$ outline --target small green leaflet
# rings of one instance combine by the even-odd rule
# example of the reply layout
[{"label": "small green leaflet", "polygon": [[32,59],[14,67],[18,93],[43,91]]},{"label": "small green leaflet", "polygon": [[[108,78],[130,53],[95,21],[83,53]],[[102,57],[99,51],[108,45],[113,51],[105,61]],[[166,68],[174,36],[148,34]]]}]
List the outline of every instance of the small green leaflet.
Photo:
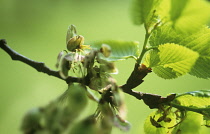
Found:
[{"label": "small green leaflet", "polygon": [[185,47],[172,43],[165,43],[167,44],[159,45],[158,50],[155,49],[150,52],[146,57],[144,63],[147,67],[149,67],[153,68],[154,73],[155,73],[159,76],[166,79],[176,78],[177,77],[185,74],[189,72],[197,59],[199,55],[195,52]]},{"label": "small green leaflet", "polygon": [[93,48],[100,49],[103,43],[104,44],[109,45],[111,48],[111,54],[108,58],[102,57],[108,61],[114,61],[123,60],[128,58],[132,58],[137,59],[137,57],[138,57],[140,53],[139,48],[139,42],[135,41],[128,41],[112,40],[107,40],[103,41],[94,42],[91,44],[91,48]]},{"label": "small green leaflet", "polygon": [[207,1],[203,0],[171,0],[171,4],[170,17],[172,24],[173,27],[177,30],[184,33],[189,33],[198,31],[201,27],[202,26],[208,23],[210,16],[209,11],[210,13],[210,5]]},{"label": "small green leaflet", "polygon": [[169,19],[165,17],[169,14],[170,5],[170,1],[168,0],[133,0],[131,7],[131,17],[132,21],[135,25],[139,25],[144,24],[145,28],[146,28],[147,32],[151,32],[152,29],[161,22],[168,20]]},{"label": "small green leaflet", "polygon": [[205,108],[203,109],[208,108],[210,111],[210,90],[201,90],[197,91],[194,91],[181,94],[176,96],[176,98],[171,102],[174,103],[175,103],[181,106],[189,107],[198,108]]},{"label": "small green leaflet", "polygon": [[210,37],[210,29],[206,27],[201,30],[200,31],[200,32],[193,35],[189,36],[185,38],[180,41],[180,44],[182,44],[191,49],[199,53],[199,57],[191,71],[190,74],[201,78],[206,78],[204,79],[210,78]]},{"label": "small green leaflet", "polygon": [[132,20],[135,25],[140,25],[144,23],[146,25],[147,29],[159,21],[163,22],[164,23],[169,22],[174,28],[180,32],[187,33],[198,31],[201,27],[203,25],[207,24],[209,20],[210,16],[209,11],[210,13],[210,5],[207,1],[203,0],[133,0],[131,10],[131,16]]},{"label": "small green leaflet", "polygon": [[155,3],[157,3],[157,0],[133,0],[132,7],[131,6],[132,10],[131,15],[133,23],[137,25],[140,25],[144,23],[148,20],[148,18],[151,14],[154,9]]},{"label": "small green leaflet", "polygon": [[163,116],[161,112],[157,111],[155,111],[151,113],[150,114],[147,118],[144,123],[144,130],[145,134],[164,134],[171,133],[172,129],[169,129],[169,127],[171,127],[175,125],[176,123],[176,117],[174,113],[172,112],[170,112],[167,116],[167,118],[170,118],[171,120],[170,122],[160,121],[159,123],[158,119],[162,117],[160,116]]},{"label": "small green leaflet", "polygon": [[179,17],[181,17],[183,12],[189,1],[190,0],[171,0],[171,4],[170,17],[171,21],[173,21],[173,23],[176,23],[177,19],[179,19]]},{"label": "small green leaflet", "polygon": [[179,44],[180,40],[184,39],[183,36],[185,36],[177,32],[173,29],[172,28],[170,25],[164,24],[166,25],[163,25],[159,27],[154,31],[153,32],[149,40],[150,45],[153,46],[158,46],[162,44],[171,43]]},{"label": "small green leaflet", "polygon": [[171,103],[171,105],[175,107],[179,107],[180,109],[184,109],[186,110],[195,112],[203,115],[203,118],[201,118],[205,121],[205,125],[208,127],[209,127],[210,115],[210,90],[199,90],[201,91],[186,92],[188,93],[181,94],[177,96],[176,97]]},{"label": "small green leaflet", "polygon": [[175,31],[171,28],[169,26],[165,25],[166,26],[163,26],[154,31],[150,39],[150,45],[153,46],[158,46],[162,44],[169,43],[173,43],[181,45],[186,47],[190,49],[199,54],[199,57],[189,73],[190,74],[195,76],[198,77],[207,79],[210,78],[210,37],[209,39],[210,34],[210,30],[208,27],[204,27],[198,32],[194,34],[190,35],[185,34],[181,34]]},{"label": "small green leaflet", "polygon": [[174,128],[173,129],[172,133],[170,134],[202,134],[202,132],[200,131],[203,126],[203,116],[200,114],[194,112],[188,111],[187,111],[183,121]]}]

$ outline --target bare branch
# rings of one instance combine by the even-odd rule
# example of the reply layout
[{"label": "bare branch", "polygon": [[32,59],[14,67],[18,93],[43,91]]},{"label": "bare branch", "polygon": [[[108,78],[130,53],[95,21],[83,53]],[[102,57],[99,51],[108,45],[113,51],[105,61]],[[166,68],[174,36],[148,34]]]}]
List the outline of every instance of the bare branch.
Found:
[{"label": "bare branch", "polygon": [[64,79],[60,76],[59,71],[56,71],[49,68],[42,62],[38,62],[30,59],[20,54],[12,49],[7,45],[6,40],[2,39],[0,41],[0,48],[2,48],[9,56],[10,54],[11,59],[14,60],[20,61],[30,66],[35,69],[39,72],[45,73],[51,76],[53,76],[63,80],[67,82],[65,83],[76,82],[81,82],[81,79],[79,78],[73,77],[69,77],[66,79]]},{"label": "bare branch", "polygon": [[163,97],[159,95],[155,94],[144,93],[131,90],[131,89],[128,90],[127,86],[126,88],[127,88],[126,90],[124,84],[123,86],[120,86],[121,89],[122,87],[123,92],[124,92],[130,95],[135,97],[140,100],[143,100],[145,104],[149,106],[150,109],[159,108],[160,108],[160,106],[164,104],[168,104],[175,98],[176,94],[171,94],[166,97]]},{"label": "bare branch", "polygon": [[149,106],[152,110],[154,108],[158,108],[163,104],[168,103],[174,99],[175,98],[175,94],[172,94],[166,97],[163,97],[159,95],[153,94],[144,93],[140,92],[134,91],[132,89],[138,86],[143,82],[143,78],[149,73],[151,72],[151,68],[147,68],[144,64],[140,65],[137,63],[136,64],[133,71],[125,84],[119,87],[124,91],[122,92],[124,92],[130,95],[135,97],[140,100],[143,100],[145,104]]}]

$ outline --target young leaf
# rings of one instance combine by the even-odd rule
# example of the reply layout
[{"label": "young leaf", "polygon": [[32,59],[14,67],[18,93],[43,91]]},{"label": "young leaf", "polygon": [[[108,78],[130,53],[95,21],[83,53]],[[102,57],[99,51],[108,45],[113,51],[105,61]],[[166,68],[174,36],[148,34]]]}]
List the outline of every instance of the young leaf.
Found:
[{"label": "young leaf", "polygon": [[205,114],[203,118],[205,124],[203,124],[207,127],[210,127],[210,120],[209,116],[205,116]]},{"label": "young leaf", "polygon": [[179,17],[181,17],[184,10],[190,0],[171,0],[171,4],[170,17],[171,21],[173,21],[173,23],[176,23],[177,19],[179,19]]},{"label": "young leaf", "polygon": [[132,6],[131,9],[131,16],[132,20],[135,25],[139,25],[144,24],[146,31],[149,33],[158,25],[163,22],[167,22],[165,21],[168,20],[167,16],[169,12],[170,6],[170,1],[168,0],[133,0]]},{"label": "young leaf", "polygon": [[135,41],[123,41],[109,40],[105,40],[107,41],[102,41],[94,42],[92,43],[91,48],[101,49],[102,44],[105,44],[110,46],[111,48],[111,55],[107,58],[105,57],[103,58],[109,61],[114,61],[121,60],[129,58],[132,58],[137,59],[137,58],[139,55],[140,54],[139,49],[139,42]]},{"label": "young leaf", "polygon": [[210,78],[210,44],[210,29],[206,27],[201,30],[200,31],[200,32],[193,35],[189,36],[185,38],[181,41],[180,40],[180,44],[182,44],[191,49],[199,53],[199,57],[192,69],[190,73],[192,75],[202,78]]},{"label": "young leaf", "polygon": [[195,52],[185,47],[176,44],[170,43],[166,43],[168,44],[159,45],[158,50],[152,50],[146,57],[145,62],[144,64],[148,67],[152,67],[154,72],[159,76],[166,79],[176,78],[177,77],[185,74],[189,72],[194,64],[198,57],[198,53]]},{"label": "young leaf", "polygon": [[181,94],[177,96],[176,97],[171,103],[171,105],[180,109],[186,110],[188,111],[192,111],[197,113],[201,115],[199,116],[203,115],[204,119],[203,117],[202,120],[206,121],[206,125],[208,126],[209,125],[210,113],[210,90],[199,90],[201,91],[186,92],[188,93]]},{"label": "young leaf", "polygon": [[179,42],[183,39],[185,38],[180,38],[184,36],[185,35],[181,35],[173,29],[172,28],[170,25],[165,25],[167,24],[163,25],[158,28],[154,31],[153,32],[149,40],[150,45],[153,46],[158,46],[162,44],[171,43],[179,44]]},{"label": "young leaf", "polygon": [[175,31],[171,28],[169,26],[165,25],[154,31],[150,39],[150,45],[153,46],[158,46],[162,44],[169,43],[173,43],[181,45],[186,47],[198,53],[199,53],[199,57],[189,73],[189,74],[202,78],[210,78],[210,63],[209,65],[210,59],[210,49],[209,45],[210,43],[210,39],[208,38],[210,35],[210,29],[207,27],[205,27],[201,30],[195,34],[192,35],[180,34]]},{"label": "young leaf", "polygon": [[159,119],[163,116],[161,112],[157,111],[155,111],[151,113],[150,114],[147,118],[144,124],[144,130],[145,134],[162,134],[171,133],[172,129],[169,129],[169,127],[171,127],[175,125],[176,123],[176,117],[174,113],[172,112],[170,112],[167,116],[168,119],[170,119],[170,121],[158,121],[158,119]]},{"label": "young leaf", "polygon": [[181,94],[176,96],[176,97],[172,102],[172,103],[175,102],[175,103],[180,105],[183,106],[187,106],[197,108],[208,108],[210,105],[210,90],[202,90],[198,91],[194,91]]},{"label": "young leaf", "polygon": [[131,6],[132,10],[130,11],[132,11],[131,15],[133,23],[137,25],[141,25],[141,24],[145,23],[148,18],[148,17],[152,12],[153,9],[154,11],[154,6],[156,2],[156,0],[133,0],[132,7]]},{"label": "young leaf", "polygon": [[178,125],[173,129],[172,134],[179,134],[179,131],[182,134],[199,134],[200,132],[201,126],[202,128],[203,119],[202,115],[197,113],[188,111],[187,113],[186,111],[186,118]]},{"label": "young leaf", "polygon": [[189,33],[194,32],[200,29],[202,25],[204,25],[208,23],[210,15],[209,13],[210,11],[210,4],[207,2],[203,0],[172,0],[171,3],[171,7],[170,16],[172,23],[172,24],[175,29],[184,33]]},{"label": "young leaf", "polygon": [[208,79],[210,78],[210,63],[209,65],[210,61],[210,57],[200,56],[198,60],[197,60],[195,64],[189,73],[190,74],[197,77],[201,78]]}]

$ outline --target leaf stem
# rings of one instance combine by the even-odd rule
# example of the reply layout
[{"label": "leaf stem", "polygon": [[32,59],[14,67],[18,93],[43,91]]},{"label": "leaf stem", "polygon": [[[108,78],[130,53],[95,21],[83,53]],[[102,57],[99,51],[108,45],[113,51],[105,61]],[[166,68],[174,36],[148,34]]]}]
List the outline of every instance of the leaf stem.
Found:
[{"label": "leaf stem", "polygon": [[145,26],[146,32],[143,46],[142,51],[138,59],[137,58],[137,63],[140,64],[142,60],[144,55],[148,50],[146,46],[149,38],[150,36],[150,34],[146,28]]},{"label": "leaf stem", "polygon": [[185,106],[183,106],[173,103],[169,103],[169,105],[180,110],[183,110],[190,111],[202,114],[206,114],[204,113],[203,112],[203,111],[207,111],[210,110],[210,108],[197,108]]}]

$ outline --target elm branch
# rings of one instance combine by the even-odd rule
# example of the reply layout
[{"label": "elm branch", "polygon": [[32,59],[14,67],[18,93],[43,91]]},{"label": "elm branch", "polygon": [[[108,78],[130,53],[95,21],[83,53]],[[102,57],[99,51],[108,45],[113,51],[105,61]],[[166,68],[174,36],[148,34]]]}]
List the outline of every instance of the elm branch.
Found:
[{"label": "elm branch", "polygon": [[[154,108],[159,108],[163,103],[167,103],[171,101],[175,98],[175,95],[173,94],[166,97],[163,97],[155,94],[151,94],[134,91],[132,89],[138,86],[143,82],[143,78],[149,73],[151,72],[151,69],[143,65],[140,65],[136,63],[133,71],[125,84],[121,86],[119,86],[122,90],[124,92],[140,100],[143,100],[145,104],[149,106],[151,109]],[[90,82],[90,77],[92,77],[88,75],[84,78],[80,78],[74,77],[69,76],[68,78],[64,79],[60,76],[59,71],[57,71],[53,70],[48,67],[42,62],[38,62],[30,59],[22,55],[15,51],[7,45],[6,40],[2,39],[0,41],[0,48],[4,50],[10,56],[12,60],[20,61],[30,66],[35,69],[39,72],[45,73],[51,76],[53,76],[63,80],[68,84],[73,82],[82,83],[87,86],[89,86]]]},{"label": "elm branch", "polygon": [[73,77],[69,77],[66,79],[64,79],[60,76],[59,71],[57,71],[53,70],[48,67],[42,62],[38,62],[30,59],[22,55],[15,51],[7,45],[6,40],[2,39],[0,41],[0,48],[2,48],[9,56],[10,54],[11,59],[13,60],[20,61],[30,66],[35,69],[39,72],[45,73],[51,76],[53,76],[66,81],[67,83],[74,82],[79,82],[82,80],[79,78]]}]

